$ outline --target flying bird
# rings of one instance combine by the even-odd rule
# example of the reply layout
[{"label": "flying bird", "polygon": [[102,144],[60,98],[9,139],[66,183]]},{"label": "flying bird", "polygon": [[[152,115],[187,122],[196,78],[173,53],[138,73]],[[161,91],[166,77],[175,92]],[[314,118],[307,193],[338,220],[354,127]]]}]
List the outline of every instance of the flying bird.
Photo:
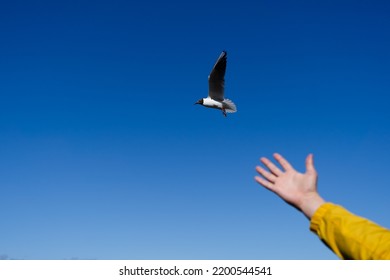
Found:
[{"label": "flying bird", "polygon": [[225,82],[224,78],[226,70],[227,58],[227,52],[223,51],[215,64],[208,77],[209,89],[208,97],[199,100],[194,104],[199,104],[209,108],[213,108],[221,110],[224,116],[226,117],[228,113],[233,113],[237,111],[236,106],[231,100],[224,98],[224,82]]}]

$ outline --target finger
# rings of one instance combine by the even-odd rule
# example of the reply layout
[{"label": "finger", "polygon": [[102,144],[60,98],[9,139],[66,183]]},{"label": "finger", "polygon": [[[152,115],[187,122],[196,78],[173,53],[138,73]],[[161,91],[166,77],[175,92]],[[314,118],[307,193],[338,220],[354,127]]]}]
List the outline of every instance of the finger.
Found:
[{"label": "finger", "polygon": [[294,169],[287,160],[283,158],[280,154],[276,153],[275,152],[274,157],[286,171],[290,170],[294,170]]},{"label": "finger", "polygon": [[306,172],[309,173],[315,173],[316,171],[314,165],[314,163],[313,154],[309,154],[306,159]]},{"label": "finger", "polygon": [[275,175],[278,176],[280,176],[283,172],[269,160],[268,159],[263,157],[263,158],[260,159],[263,164]]},{"label": "finger", "polygon": [[256,169],[256,171],[269,181],[273,183],[274,183],[277,177],[273,174],[267,171],[261,167],[259,166],[257,166]]},{"label": "finger", "polygon": [[255,180],[260,184],[266,188],[272,191],[273,191],[273,184],[270,182],[266,180],[261,177],[257,176],[255,176]]}]

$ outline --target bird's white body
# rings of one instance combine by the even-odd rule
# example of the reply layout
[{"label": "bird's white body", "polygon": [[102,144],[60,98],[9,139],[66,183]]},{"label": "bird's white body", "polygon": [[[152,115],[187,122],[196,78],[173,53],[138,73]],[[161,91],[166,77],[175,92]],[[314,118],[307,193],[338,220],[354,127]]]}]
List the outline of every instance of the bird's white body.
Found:
[{"label": "bird's white body", "polygon": [[225,117],[227,112],[232,113],[237,111],[235,104],[230,100],[224,98],[224,78],[226,69],[227,59],[227,54],[224,50],[219,57],[212,70],[208,78],[209,82],[209,93],[207,98],[203,98],[197,101],[195,104],[199,104],[206,107],[218,109],[222,110]]},{"label": "bird's white body", "polygon": [[236,112],[236,107],[234,103],[230,100],[229,99],[225,99],[222,101],[217,101],[209,97],[205,98],[203,98],[203,103],[202,105],[206,107],[218,109],[223,110],[230,113]]},{"label": "bird's white body", "polygon": [[212,108],[222,109],[223,105],[222,102],[218,101],[215,100],[209,97],[205,98],[203,98],[203,106],[209,107]]}]

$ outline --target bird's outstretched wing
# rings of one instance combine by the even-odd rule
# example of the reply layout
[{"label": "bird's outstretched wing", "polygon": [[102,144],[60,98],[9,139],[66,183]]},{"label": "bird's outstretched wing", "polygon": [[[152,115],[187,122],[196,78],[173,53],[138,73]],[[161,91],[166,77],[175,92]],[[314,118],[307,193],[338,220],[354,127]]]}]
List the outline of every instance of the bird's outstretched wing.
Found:
[{"label": "bird's outstretched wing", "polygon": [[223,101],[224,99],[224,78],[226,70],[227,59],[227,55],[226,51],[223,51],[219,57],[212,70],[208,78],[209,84],[209,97],[217,101]]}]

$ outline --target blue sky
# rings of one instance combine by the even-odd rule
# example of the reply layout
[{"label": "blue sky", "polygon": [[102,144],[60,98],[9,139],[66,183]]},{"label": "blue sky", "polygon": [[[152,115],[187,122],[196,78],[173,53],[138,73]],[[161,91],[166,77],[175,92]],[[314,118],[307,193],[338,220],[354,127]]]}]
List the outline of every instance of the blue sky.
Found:
[{"label": "blue sky", "polygon": [[[316,167],[319,173],[319,190],[325,199],[339,204],[384,226],[390,227],[389,215],[390,179],[388,173],[390,153],[389,97],[390,89],[390,6],[387,1],[138,1],[11,1],[2,1],[0,13],[0,257],[20,259],[337,259],[309,230],[309,223],[302,215],[253,181],[259,157],[281,152],[299,171],[304,171],[304,159],[309,152],[314,153]],[[225,95],[236,103],[239,112],[224,118],[219,111],[192,105],[208,93],[207,77],[222,49],[228,52]]]}]

